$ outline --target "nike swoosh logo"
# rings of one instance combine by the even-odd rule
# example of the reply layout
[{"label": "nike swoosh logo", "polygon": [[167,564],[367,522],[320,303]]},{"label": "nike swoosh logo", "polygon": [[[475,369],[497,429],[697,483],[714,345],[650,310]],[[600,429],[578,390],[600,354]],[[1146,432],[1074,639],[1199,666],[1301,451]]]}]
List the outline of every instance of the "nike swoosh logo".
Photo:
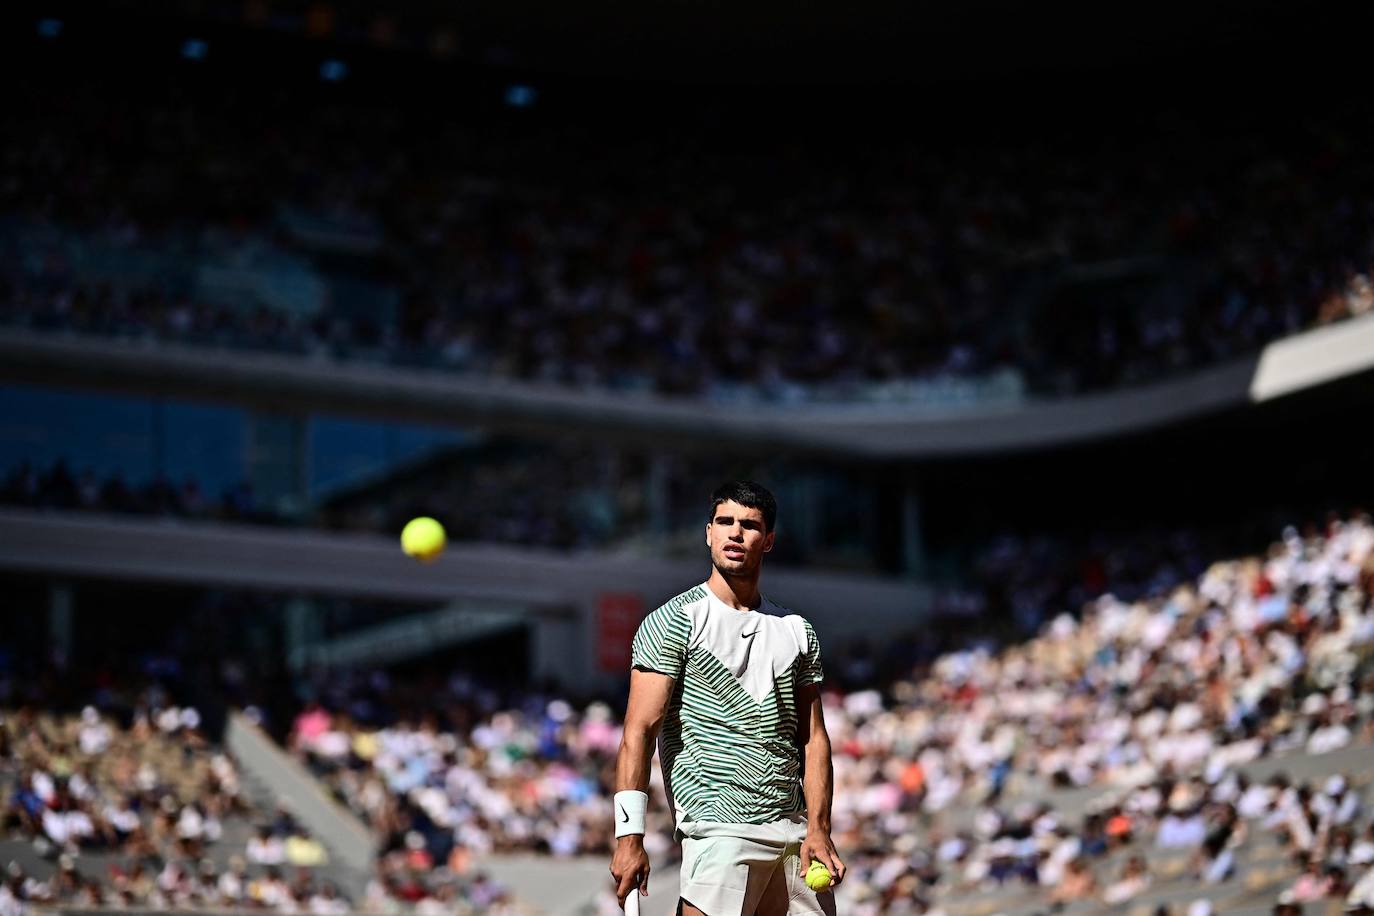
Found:
[{"label": "nike swoosh logo", "polygon": [[627,823],[629,822],[629,817],[627,811],[623,807],[623,805],[620,806],[620,811],[622,815],[622,822]]},{"label": "nike swoosh logo", "polygon": [[742,633],[740,637],[746,639],[755,636],[758,632],[757,628],[756,630],[752,631],[748,633]]}]

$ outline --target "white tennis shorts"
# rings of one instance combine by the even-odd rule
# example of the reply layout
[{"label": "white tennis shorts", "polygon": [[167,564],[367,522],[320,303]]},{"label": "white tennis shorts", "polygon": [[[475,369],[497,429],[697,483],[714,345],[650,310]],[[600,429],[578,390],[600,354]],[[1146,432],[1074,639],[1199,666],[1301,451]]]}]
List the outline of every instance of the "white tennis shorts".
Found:
[{"label": "white tennis shorts", "polygon": [[683,853],[679,896],[708,916],[792,916],[836,916],[834,894],[828,890],[818,893],[807,887],[800,873],[800,848],[806,832],[805,819],[789,818],[766,825],[745,825],[687,821],[679,825]]}]

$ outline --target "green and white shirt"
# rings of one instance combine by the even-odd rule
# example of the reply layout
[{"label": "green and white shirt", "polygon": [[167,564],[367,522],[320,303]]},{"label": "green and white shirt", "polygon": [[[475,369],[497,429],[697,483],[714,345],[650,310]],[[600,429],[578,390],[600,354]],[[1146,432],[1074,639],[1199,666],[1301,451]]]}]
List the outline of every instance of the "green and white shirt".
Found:
[{"label": "green and white shirt", "polygon": [[676,680],[659,738],[659,753],[669,798],[678,823],[704,821],[731,824],[764,824],[804,811],[796,689],[823,680],[818,640],[810,623],[765,599],[756,611],[740,611],[725,604],[703,583],[672,599],[645,618],[632,642],[632,666],[669,675]]}]

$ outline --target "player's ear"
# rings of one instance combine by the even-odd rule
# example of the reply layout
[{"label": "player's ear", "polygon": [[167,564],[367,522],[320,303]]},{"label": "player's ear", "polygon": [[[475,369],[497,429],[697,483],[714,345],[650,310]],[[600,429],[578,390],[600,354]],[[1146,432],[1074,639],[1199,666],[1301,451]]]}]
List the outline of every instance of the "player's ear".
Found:
[{"label": "player's ear", "polygon": [[774,545],[775,533],[770,531],[766,536],[763,545],[763,552],[770,552]]}]

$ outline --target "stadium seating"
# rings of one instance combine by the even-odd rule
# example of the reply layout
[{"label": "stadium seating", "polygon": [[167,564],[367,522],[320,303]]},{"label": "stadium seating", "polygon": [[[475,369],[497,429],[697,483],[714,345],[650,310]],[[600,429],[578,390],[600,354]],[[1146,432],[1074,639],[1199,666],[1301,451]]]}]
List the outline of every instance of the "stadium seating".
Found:
[{"label": "stadium seating", "polygon": [[169,705],[154,692],[130,712],[128,720],[88,705],[79,715],[66,715],[28,706],[0,711],[0,794],[4,801],[0,855],[23,898],[31,903],[164,909],[248,907],[335,913],[346,911],[352,877],[331,863],[326,845],[308,835],[270,793],[205,737],[195,708]]},{"label": "stadium seating", "polygon": [[[649,135],[607,160],[604,137],[551,125],[530,131],[483,121],[435,125],[432,111],[337,102],[321,107],[283,82],[277,102],[267,107],[224,84],[144,92],[135,104],[104,79],[73,86],[26,84],[6,138],[0,216],[7,224],[0,319],[9,324],[52,330],[434,366],[486,376],[734,400],[862,399],[885,386],[1013,373],[1018,390],[1057,394],[1128,385],[1256,351],[1270,339],[1374,308],[1368,209],[1349,204],[1346,191],[1369,181],[1355,125],[1339,114],[1281,145],[1266,145],[1263,130],[1201,143],[1190,130],[1116,141],[1026,143],[1009,162],[1000,149],[963,148],[954,138],[891,141],[863,152],[815,150],[786,137],[753,155],[703,139]],[[418,149],[404,141],[418,123],[429,141]],[[165,143],[166,124],[179,124],[178,143]],[[625,162],[655,162],[643,176]]]},{"label": "stadium seating", "polygon": [[[836,755],[835,836],[852,869],[841,893],[848,911],[867,914],[936,911],[959,916],[1048,911],[1180,912],[1206,899],[1216,912],[1247,912],[1281,899],[1321,905],[1363,892],[1357,884],[1374,862],[1371,655],[1374,644],[1374,523],[1359,515],[1304,535],[1290,529],[1262,556],[1214,562],[1197,579],[1144,590],[1130,602],[1105,593],[1075,616],[1059,615],[1035,639],[1003,648],[954,651],[878,690],[827,688],[826,711]],[[333,794],[367,823],[379,842],[378,870],[357,905],[383,910],[414,903],[417,912],[500,912],[518,905],[481,868],[508,855],[601,859],[609,842],[608,799],[620,729],[612,708],[529,691],[502,694],[458,675],[438,688],[375,671],[318,681],[322,703],[299,710],[290,743]],[[353,878],[335,871],[271,796],[199,735],[197,713],[159,701],[137,706],[124,729],[92,708],[72,717],[26,708],[4,713],[6,851],[15,859],[12,897],[204,907],[238,901],[274,909],[334,912]],[[670,875],[674,847],[656,789],[648,846]],[[109,831],[121,822],[118,790],[132,778],[140,828],[122,839]],[[54,818],[92,786],[97,794],[67,831]],[[35,775],[67,773],[66,789],[49,792]],[[605,910],[606,897],[584,886],[586,912]],[[277,882],[270,871],[294,862],[309,870]]]},{"label": "stadium seating", "polygon": [[[1127,912],[1181,909],[1202,898],[1224,913],[1296,893],[1344,896],[1357,873],[1374,862],[1374,844],[1359,845],[1371,816],[1369,662],[1374,633],[1374,526],[1361,517],[1308,537],[1289,531],[1265,556],[1213,563],[1195,582],[1151,591],[1130,603],[1106,595],[1085,608],[1082,619],[1056,617],[1037,639],[993,655],[981,650],[946,654],[922,678],[899,681],[884,691],[827,692],[827,717],[836,751],[836,834],[854,869],[843,894],[855,913],[916,912],[928,907],[966,916],[1100,908],[1105,893]],[[303,710],[292,740],[337,794],[369,820],[392,847],[425,846],[434,862],[455,854],[522,850],[566,856],[604,851],[616,726],[600,705],[577,710],[562,700],[530,694],[512,706],[460,678],[417,707],[415,689],[373,675],[334,681],[324,691],[327,706]],[[1093,880],[1081,899],[1053,900],[1065,866],[1083,856]],[[1346,883],[1303,890],[1298,860],[1344,869]],[[665,811],[651,819],[650,847],[660,858],[671,854]],[[1123,881],[1124,868],[1138,860],[1138,879]]]},{"label": "stadium seating", "polygon": [[[167,12],[127,3],[13,5],[0,145],[0,916],[89,916],[114,911],[388,916],[619,916],[605,875],[623,692],[620,655],[643,599],[700,560],[703,483],[740,475],[777,487],[783,532],[764,581],[816,618],[834,756],[834,840],[848,863],[839,910],[847,916],[1374,914],[1374,520],[1353,511],[1255,549],[1254,527],[1367,497],[1368,446],[1357,445],[1374,371],[1374,125],[1330,17],[1157,10],[1122,30],[1047,9],[836,11],[829,18],[733,9],[709,18],[713,72],[662,73],[696,32],[643,4],[615,11],[497,10],[501,3],[376,5],[357,0],[175,0]],[[676,845],[656,762],[645,842],[656,869],[644,916],[676,906]],[[421,566],[391,536],[419,514],[441,518],[453,544]],[[751,44],[758,85],[730,83],[731,45]],[[783,46],[824,48],[803,74],[784,66]]]}]

